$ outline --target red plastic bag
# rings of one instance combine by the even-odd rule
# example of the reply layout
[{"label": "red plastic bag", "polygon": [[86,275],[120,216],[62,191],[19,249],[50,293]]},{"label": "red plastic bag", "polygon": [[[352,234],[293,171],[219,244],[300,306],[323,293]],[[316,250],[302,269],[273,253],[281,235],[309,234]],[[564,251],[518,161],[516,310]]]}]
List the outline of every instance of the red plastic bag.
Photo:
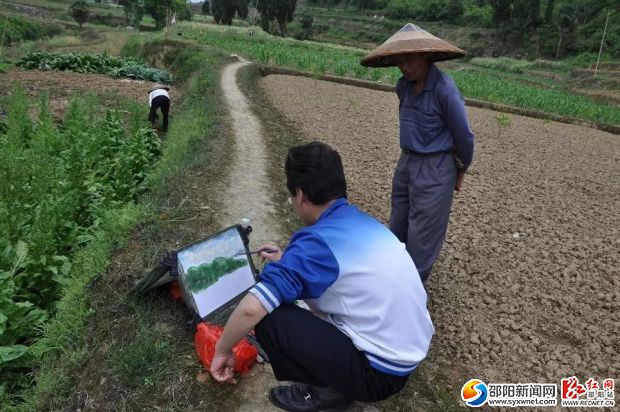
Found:
[{"label": "red plastic bag", "polygon": [[[212,325],[202,322],[198,324],[195,336],[195,345],[198,356],[207,370],[210,368],[215,350],[215,345],[222,334],[223,328],[219,326]],[[244,338],[232,349],[235,356],[235,364],[234,371],[240,373],[248,373],[256,360],[258,350]]]}]

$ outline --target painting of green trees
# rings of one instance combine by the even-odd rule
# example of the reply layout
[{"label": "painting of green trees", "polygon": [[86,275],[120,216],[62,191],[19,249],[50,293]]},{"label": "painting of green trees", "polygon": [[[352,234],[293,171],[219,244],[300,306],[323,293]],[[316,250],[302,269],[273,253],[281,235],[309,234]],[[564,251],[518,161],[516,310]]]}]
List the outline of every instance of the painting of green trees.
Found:
[{"label": "painting of green trees", "polygon": [[247,259],[237,259],[226,257],[218,257],[209,263],[203,263],[197,266],[190,267],[187,271],[187,284],[192,292],[197,293],[207,288],[216,282],[222,276],[229,274],[242,267],[248,265]]}]

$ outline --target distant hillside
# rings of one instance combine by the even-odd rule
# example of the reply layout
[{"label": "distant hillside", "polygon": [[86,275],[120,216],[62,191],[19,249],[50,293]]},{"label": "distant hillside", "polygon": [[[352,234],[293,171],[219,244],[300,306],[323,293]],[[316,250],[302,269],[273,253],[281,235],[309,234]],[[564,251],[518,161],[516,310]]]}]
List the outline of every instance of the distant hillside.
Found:
[{"label": "distant hillside", "polygon": [[533,58],[563,58],[585,53],[598,53],[608,13],[609,17],[603,49],[608,58],[620,58],[620,6],[616,0],[305,0],[297,5],[296,18],[306,13],[313,17],[312,35],[314,39],[365,47],[371,47],[383,41],[407,22],[413,22],[434,34],[444,38],[467,50],[471,56],[483,56],[504,55]]}]

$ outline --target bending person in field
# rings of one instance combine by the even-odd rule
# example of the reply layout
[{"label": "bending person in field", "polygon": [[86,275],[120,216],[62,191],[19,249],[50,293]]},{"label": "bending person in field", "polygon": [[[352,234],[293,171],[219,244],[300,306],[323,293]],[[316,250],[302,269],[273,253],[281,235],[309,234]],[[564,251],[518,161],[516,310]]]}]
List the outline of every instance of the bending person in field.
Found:
[{"label": "bending person in field", "polygon": [[[291,148],[288,153],[285,168],[287,184],[295,211],[306,226],[293,235],[284,252],[274,245],[265,245],[262,257],[268,260],[258,282],[242,300],[228,320],[221,339],[217,342],[210,372],[218,382],[233,382],[234,355],[231,350],[237,342],[253,329],[257,339],[267,354],[277,380],[296,383],[271,389],[269,397],[276,406],[290,411],[313,411],[346,407],[354,401],[371,402],[382,400],[400,391],[427,353],[434,330],[426,305],[427,297],[416,268],[404,245],[382,224],[347,202],[346,183],[341,158],[337,152],[323,143],[316,142]],[[297,307],[293,302],[302,298],[312,311]]]},{"label": "bending person in field", "polygon": [[158,117],[157,110],[160,109],[162,116],[162,130],[167,133],[168,127],[168,118],[170,106],[169,87],[164,85],[157,84],[149,90],[148,97],[149,105],[150,109],[149,114],[149,120],[154,128]]},{"label": "bending person in field", "polygon": [[426,281],[441,250],[447,230],[454,192],[461,189],[466,172],[472,161],[474,150],[474,135],[470,128],[462,97],[453,80],[436,67],[435,62],[464,56],[465,52],[410,23],[361,60],[362,65],[373,67],[397,66],[403,75],[395,85],[399,101],[400,142],[401,153],[393,178],[390,229],[405,244],[420,273],[422,280]]}]

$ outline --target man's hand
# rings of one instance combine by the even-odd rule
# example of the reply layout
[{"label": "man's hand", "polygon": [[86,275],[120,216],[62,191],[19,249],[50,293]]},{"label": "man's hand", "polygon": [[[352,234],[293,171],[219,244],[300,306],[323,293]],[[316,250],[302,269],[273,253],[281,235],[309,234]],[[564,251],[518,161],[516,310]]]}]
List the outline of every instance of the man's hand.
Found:
[{"label": "man's hand", "polygon": [[209,371],[213,377],[217,382],[224,383],[228,383],[235,384],[237,383],[234,377],[234,371],[235,359],[234,355],[232,351],[225,353],[221,353],[216,350],[212,360],[211,366]]},{"label": "man's hand", "polygon": [[257,298],[249,292],[239,303],[229,318],[222,334],[215,346],[215,351],[209,372],[217,382],[236,383],[234,376],[234,372],[235,358],[232,350],[236,344],[250,332],[268,313]]},{"label": "man's hand", "polygon": [[457,175],[456,179],[455,188],[456,191],[460,191],[465,177],[466,172],[462,170],[457,170]]},{"label": "man's hand", "polygon": [[265,244],[258,249],[261,250],[260,257],[270,262],[275,262],[281,259],[283,253],[281,249],[277,246],[270,244]]}]

